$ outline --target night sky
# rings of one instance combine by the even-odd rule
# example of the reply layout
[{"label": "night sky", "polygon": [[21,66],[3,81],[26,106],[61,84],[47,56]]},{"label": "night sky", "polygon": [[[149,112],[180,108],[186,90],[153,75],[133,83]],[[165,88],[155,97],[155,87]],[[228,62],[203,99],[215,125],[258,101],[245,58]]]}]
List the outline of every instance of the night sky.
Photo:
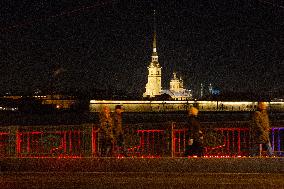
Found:
[{"label": "night sky", "polygon": [[222,91],[251,92],[259,93],[263,91],[271,91],[276,93],[284,88],[284,3],[268,0],[219,0],[149,1],[145,0],[111,1],[61,1],[39,0],[35,1],[27,0],[20,1],[8,0],[1,0],[0,5],[0,92],[18,92],[33,91],[38,88],[43,90],[52,89],[86,91],[94,89],[103,89],[112,88],[140,94],[144,93],[147,80],[147,67],[151,59],[153,32],[153,10],[156,9],[157,31],[157,49],[162,70],[162,83],[163,89],[169,88],[169,83],[173,70],[183,77],[185,88],[197,90],[202,82],[206,87],[210,83]]}]

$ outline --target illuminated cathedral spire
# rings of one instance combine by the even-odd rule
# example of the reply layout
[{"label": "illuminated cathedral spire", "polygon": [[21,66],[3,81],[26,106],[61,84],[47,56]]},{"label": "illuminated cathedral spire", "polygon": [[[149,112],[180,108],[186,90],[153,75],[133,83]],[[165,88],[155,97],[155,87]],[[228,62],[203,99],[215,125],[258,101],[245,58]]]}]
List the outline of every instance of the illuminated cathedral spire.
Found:
[{"label": "illuminated cathedral spire", "polygon": [[158,61],[158,55],[157,51],[156,36],[156,18],[155,9],[154,11],[154,30],[153,43],[153,47],[152,58],[152,62],[156,61],[157,63]]},{"label": "illuminated cathedral spire", "polygon": [[152,53],[150,65],[148,67],[148,81],[145,88],[146,88],[146,92],[143,95],[143,97],[153,97],[161,94],[161,67],[158,61],[157,44],[156,24],[156,13],[154,9],[154,27],[153,46],[153,51]]}]

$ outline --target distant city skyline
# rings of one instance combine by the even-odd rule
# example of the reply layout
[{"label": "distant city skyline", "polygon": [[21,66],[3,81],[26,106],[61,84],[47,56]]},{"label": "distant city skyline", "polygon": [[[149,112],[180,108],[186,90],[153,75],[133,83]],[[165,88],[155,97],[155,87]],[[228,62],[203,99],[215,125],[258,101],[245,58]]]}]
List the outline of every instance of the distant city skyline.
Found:
[{"label": "distant city skyline", "polygon": [[284,78],[283,74],[284,66],[284,45],[283,28],[284,9],[281,4],[271,5],[270,1],[252,0],[220,2],[200,0],[196,2],[183,1],[179,2],[174,1],[155,3],[151,1],[136,2],[104,1],[93,2],[83,1],[79,3],[53,2],[38,2],[34,3],[10,1],[0,6],[0,65],[0,92],[5,92],[10,90],[22,92],[28,90],[55,88],[87,91],[94,88],[99,89],[115,89],[143,95],[147,81],[147,67],[151,60],[153,25],[152,13],[155,8],[157,16],[157,48],[163,75],[162,82],[162,89],[168,88],[173,71],[179,73],[184,81],[185,87],[194,91],[200,90],[200,84],[203,83],[204,87],[208,87],[210,83],[222,91],[249,92],[278,91],[284,88]]}]

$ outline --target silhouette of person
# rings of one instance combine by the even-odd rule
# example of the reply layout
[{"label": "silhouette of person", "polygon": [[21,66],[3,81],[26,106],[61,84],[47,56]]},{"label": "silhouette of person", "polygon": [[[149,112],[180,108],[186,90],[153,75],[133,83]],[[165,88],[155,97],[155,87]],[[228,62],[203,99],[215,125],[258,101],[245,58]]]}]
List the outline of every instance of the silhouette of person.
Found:
[{"label": "silhouette of person", "polygon": [[269,117],[267,111],[267,104],[264,102],[260,102],[259,101],[257,110],[254,113],[252,117],[252,121],[250,129],[251,145],[252,145],[251,150],[251,156],[256,156],[261,155],[261,152],[263,147],[267,150],[267,154],[268,156],[272,156],[273,154],[271,145],[269,137],[270,129]]},{"label": "silhouette of person", "polygon": [[100,149],[99,147],[101,157],[108,157],[112,156],[113,146],[114,141],[113,128],[113,121],[111,117],[110,110],[111,109],[107,106],[104,106],[100,114],[100,118],[99,137],[99,143]]},{"label": "silhouette of person", "polygon": [[200,123],[198,117],[198,109],[194,107],[191,107],[188,112],[188,119],[187,121],[189,140],[188,144],[186,146],[186,150],[185,155],[188,156],[196,156],[200,157],[204,155],[203,138],[203,134],[201,130]]},{"label": "silhouette of person", "polygon": [[113,114],[113,130],[114,136],[116,140],[116,143],[117,153],[122,154],[127,157],[127,151],[125,147],[124,136],[124,134],[122,122],[122,115],[123,109],[121,105],[116,105],[115,108],[115,110]]}]

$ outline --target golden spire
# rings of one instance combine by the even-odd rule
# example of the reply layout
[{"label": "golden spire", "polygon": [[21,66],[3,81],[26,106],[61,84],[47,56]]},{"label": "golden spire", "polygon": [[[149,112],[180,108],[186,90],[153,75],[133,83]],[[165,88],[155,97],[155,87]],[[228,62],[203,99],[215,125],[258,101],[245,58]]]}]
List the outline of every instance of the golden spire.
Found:
[{"label": "golden spire", "polygon": [[[158,56],[157,52],[156,37],[156,13],[154,9],[154,15],[153,13],[154,19],[154,34],[153,43],[153,47],[152,60],[157,61]],[[156,59],[153,59],[154,58]]]}]

